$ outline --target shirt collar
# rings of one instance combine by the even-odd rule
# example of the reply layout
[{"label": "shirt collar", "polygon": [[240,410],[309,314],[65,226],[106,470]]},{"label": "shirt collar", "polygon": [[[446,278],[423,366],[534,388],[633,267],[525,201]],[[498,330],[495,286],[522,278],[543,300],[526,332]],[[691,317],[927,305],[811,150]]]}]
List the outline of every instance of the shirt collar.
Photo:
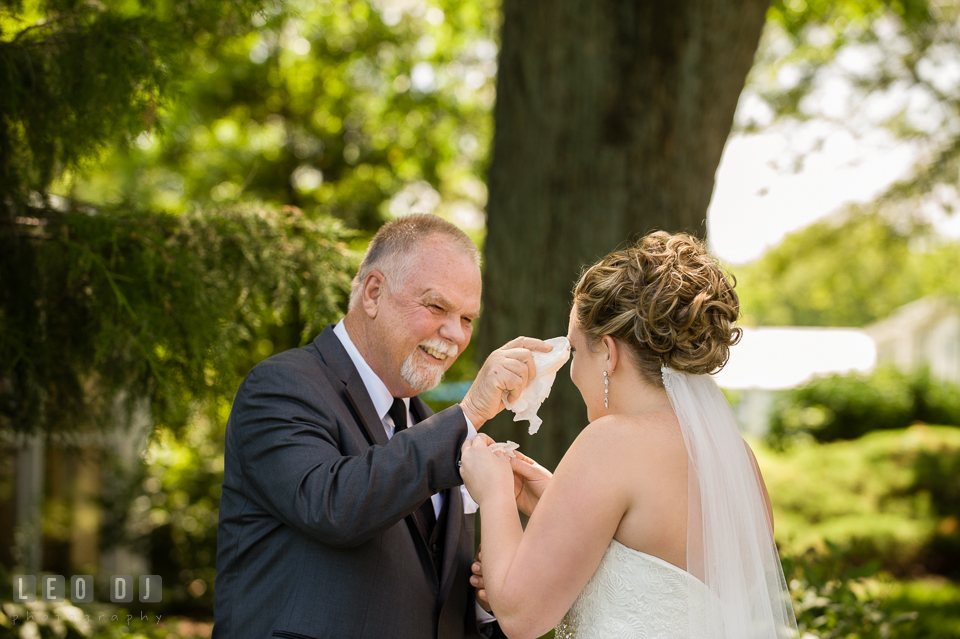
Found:
[{"label": "shirt collar", "polygon": [[[345,326],[343,318],[334,328],[334,333],[339,339],[360,375],[366,389],[381,420],[385,417],[393,404],[394,398],[386,385],[373,370],[362,356],[352,340]],[[403,398],[404,403],[409,412],[409,398]]]}]

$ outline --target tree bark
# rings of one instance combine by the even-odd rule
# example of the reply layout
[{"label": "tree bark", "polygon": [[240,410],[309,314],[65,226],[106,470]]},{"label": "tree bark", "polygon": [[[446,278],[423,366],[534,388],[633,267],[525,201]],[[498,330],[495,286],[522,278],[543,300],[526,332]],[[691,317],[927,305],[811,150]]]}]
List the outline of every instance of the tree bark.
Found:
[{"label": "tree bark", "polygon": [[[490,172],[483,315],[477,349],[484,354],[520,334],[546,338],[566,333],[571,288],[584,266],[653,230],[686,231],[704,238],[706,210],[713,190],[714,177],[745,79],[751,66],[765,18],[767,0],[504,0],[493,157]],[[564,368],[541,412],[545,425],[533,439],[502,416],[485,431],[499,440],[513,439],[543,464],[553,468],[587,420],[582,400]]]}]

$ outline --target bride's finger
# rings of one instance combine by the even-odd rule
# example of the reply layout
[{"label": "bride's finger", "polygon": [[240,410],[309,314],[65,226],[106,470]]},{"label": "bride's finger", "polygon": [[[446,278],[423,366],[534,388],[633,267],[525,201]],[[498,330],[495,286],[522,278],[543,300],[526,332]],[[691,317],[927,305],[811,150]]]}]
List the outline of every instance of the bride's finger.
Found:
[{"label": "bride's finger", "polygon": [[516,456],[516,458],[531,465],[535,465],[538,463],[531,458],[527,456],[518,450],[513,451]]},{"label": "bride's finger", "polygon": [[515,475],[517,475],[525,479],[536,479],[542,476],[542,472],[537,470],[538,466],[536,464],[514,458],[510,460],[511,468]]},{"label": "bride's finger", "polygon": [[478,450],[482,449],[487,450],[489,445],[486,439],[491,439],[488,437],[485,439],[481,438],[478,432],[478,436],[472,440],[471,444],[474,449]]},{"label": "bride's finger", "polygon": [[493,438],[484,433],[477,433],[477,439],[482,439],[486,444],[488,446],[496,442]]}]

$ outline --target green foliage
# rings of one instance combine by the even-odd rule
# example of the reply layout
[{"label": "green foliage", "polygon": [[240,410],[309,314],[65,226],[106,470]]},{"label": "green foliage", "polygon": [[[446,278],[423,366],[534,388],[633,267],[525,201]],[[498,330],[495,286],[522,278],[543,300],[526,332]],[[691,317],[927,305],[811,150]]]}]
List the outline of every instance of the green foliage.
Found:
[{"label": "green foliage", "polygon": [[168,430],[159,432],[148,449],[145,460],[147,466],[142,495],[134,501],[131,516],[142,523],[139,531],[149,539],[150,561],[161,576],[165,587],[165,604],[178,612],[193,611],[208,614],[212,611],[216,565],[218,510],[224,467],[223,451],[224,419],[213,422],[202,420],[180,435]]},{"label": "green foliage", "polygon": [[66,213],[30,225],[17,224],[16,235],[1,237],[2,250],[16,254],[16,259],[0,261],[0,279],[7,283],[0,294],[0,378],[7,378],[2,414],[16,430],[78,427],[95,418],[107,423],[119,397],[132,401],[149,399],[155,417],[165,423],[181,424],[198,401],[232,396],[238,379],[257,361],[275,351],[303,344],[340,315],[346,304],[354,257],[343,242],[347,235],[338,223],[324,218],[311,219],[292,208],[282,209],[242,205],[181,216]]},{"label": "green foliage", "polygon": [[797,440],[811,437],[822,442],[857,438],[871,431],[904,428],[916,422],[960,426],[960,386],[933,379],[926,369],[907,374],[894,368],[880,368],[868,375],[859,374],[835,375],[818,378],[800,388],[784,392],[777,401],[771,414],[767,443],[776,448],[782,449]]},{"label": "green foliage", "polygon": [[879,567],[877,561],[858,568],[851,568],[846,557],[846,551],[833,544],[828,544],[828,553],[808,552],[797,558],[783,560],[784,572],[790,580],[789,585],[800,635],[831,639],[851,638],[862,639],[887,639],[893,637],[915,637],[912,626],[918,615],[914,610],[891,614],[882,606],[882,599],[870,595],[868,579],[876,574]]},{"label": "green foliage", "polygon": [[955,639],[960,637],[960,585],[936,578],[928,578],[914,581],[888,583],[886,587],[886,597],[882,604],[882,609],[893,615],[914,611],[918,614],[917,620],[912,624],[910,635],[911,639]]},{"label": "green foliage", "polygon": [[157,112],[161,131],[140,136],[128,150],[105,157],[101,168],[63,185],[63,192],[90,202],[137,202],[158,210],[176,211],[192,205],[206,206],[250,198],[297,206],[309,213],[320,209],[372,234],[388,216],[412,210],[433,212],[481,225],[487,190],[482,181],[492,129],[491,110],[494,98],[496,2],[451,0],[429,3],[298,1],[275,5],[253,19],[253,29],[242,37],[222,37],[197,28],[185,51],[192,68],[184,76],[178,101]]},{"label": "green foliage", "polygon": [[862,326],[886,317],[898,307],[925,296],[936,294],[960,298],[960,278],[945,276],[960,271],[960,243],[937,240],[924,226],[895,220],[884,214],[852,209],[820,221],[787,236],[783,242],[754,263],[734,269],[745,323],[764,326]]},{"label": "green foliage", "polygon": [[238,24],[245,23],[259,3],[248,0],[226,3],[212,3],[199,0],[146,2],[123,0],[91,3],[68,0],[0,3],[0,141],[0,220],[7,222],[36,206],[36,199],[45,200],[48,186],[61,172],[95,156],[109,143],[121,141],[124,135],[151,128],[157,106],[166,99],[171,79],[185,69],[184,44],[201,28],[220,33],[235,31]]},{"label": "green foliage", "polygon": [[758,261],[736,272],[744,317],[757,325],[832,326],[858,326],[885,316],[898,306],[913,299],[911,292],[901,291],[902,269],[909,250],[909,235],[899,232],[876,215],[854,215],[819,221],[786,237],[780,245],[769,251]]},{"label": "green foliage", "polygon": [[0,250],[0,420],[20,430],[125,421],[115,404],[147,399],[160,422],[182,423],[199,401],[232,396],[237,376],[268,354],[303,343],[344,309],[346,274],[354,267],[340,243],[352,238],[327,219],[331,214],[370,234],[387,216],[412,210],[433,211],[481,228],[487,192],[481,178],[490,136],[494,92],[496,4],[452,0],[434,3],[301,2],[275,3],[209,1],[75,3],[0,2]]},{"label": "green foliage", "polygon": [[923,226],[895,221],[886,215],[854,209],[813,224],[786,237],[783,242],[752,264],[735,269],[742,308],[746,323],[767,326],[862,326],[888,316],[895,308],[930,294],[960,296],[960,278],[945,276],[960,270],[960,244],[936,241]]},{"label": "green foliage", "polygon": [[810,549],[826,551],[828,541],[848,549],[847,562],[858,566],[878,558],[883,568],[898,576],[929,572],[957,577],[960,555],[960,429],[948,427],[916,426],[903,430],[875,432],[854,441],[798,446],[782,454],[759,447],[755,449],[774,507],[777,540],[784,556],[799,556]]}]

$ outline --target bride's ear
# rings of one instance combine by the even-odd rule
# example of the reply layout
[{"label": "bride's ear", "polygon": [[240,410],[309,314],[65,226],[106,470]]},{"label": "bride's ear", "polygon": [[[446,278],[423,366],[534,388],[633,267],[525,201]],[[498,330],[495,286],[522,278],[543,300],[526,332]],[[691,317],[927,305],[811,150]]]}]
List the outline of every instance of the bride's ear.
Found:
[{"label": "bride's ear", "polygon": [[602,342],[606,351],[607,357],[607,362],[606,369],[609,374],[613,374],[619,364],[619,360],[622,355],[620,345],[615,339],[608,335],[602,338]]}]

